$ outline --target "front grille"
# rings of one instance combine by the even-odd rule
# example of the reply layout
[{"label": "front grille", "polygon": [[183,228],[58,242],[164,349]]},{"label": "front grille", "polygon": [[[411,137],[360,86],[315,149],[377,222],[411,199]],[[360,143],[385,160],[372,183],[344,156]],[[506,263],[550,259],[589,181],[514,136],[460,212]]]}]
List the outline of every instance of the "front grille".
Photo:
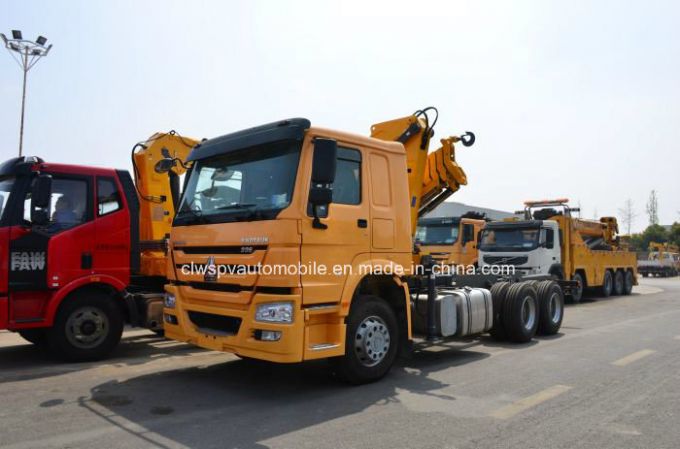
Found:
[{"label": "front grille", "polygon": [[241,286],[236,284],[230,284],[203,282],[189,282],[188,285],[195,289],[234,293],[238,293],[242,291],[252,291],[252,287],[245,286]]},{"label": "front grille", "polygon": [[484,262],[493,265],[522,265],[528,262],[528,256],[484,256]]},{"label": "front grille", "polygon": [[189,311],[188,314],[191,322],[198,327],[198,330],[204,333],[223,336],[230,335],[235,335],[238,333],[241,323],[241,318],[225,316],[193,311]]}]

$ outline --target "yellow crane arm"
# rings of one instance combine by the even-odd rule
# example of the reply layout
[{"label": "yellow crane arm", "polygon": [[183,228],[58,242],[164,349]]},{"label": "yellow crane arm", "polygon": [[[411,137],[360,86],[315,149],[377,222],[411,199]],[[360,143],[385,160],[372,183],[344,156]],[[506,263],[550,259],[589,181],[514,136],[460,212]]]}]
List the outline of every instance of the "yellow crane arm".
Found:
[{"label": "yellow crane arm", "polygon": [[[164,242],[170,232],[179,197],[179,177],[186,172],[184,163],[191,150],[199,141],[181,136],[174,131],[166,133],[155,133],[148,139],[135,145],[132,151],[132,160],[134,171],[134,179],[140,202],[139,219],[140,229],[141,273],[150,276],[164,276],[166,268]],[[174,159],[176,162],[169,173],[160,173],[155,170],[156,163],[164,159]]]},{"label": "yellow crane arm", "polygon": [[430,107],[417,111],[412,115],[372,125],[371,137],[384,140],[401,142],[406,149],[410,200],[412,234],[415,234],[416,226],[418,218],[433,209],[459,189],[461,185],[467,184],[467,178],[462,168],[456,163],[454,143],[461,141],[466,147],[474,144],[474,136],[471,132],[459,137],[453,136],[441,140],[441,147],[428,154],[430,140],[433,135],[433,127],[437,119],[430,123],[427,113],[431,111],[437,112],[435,108]]}]

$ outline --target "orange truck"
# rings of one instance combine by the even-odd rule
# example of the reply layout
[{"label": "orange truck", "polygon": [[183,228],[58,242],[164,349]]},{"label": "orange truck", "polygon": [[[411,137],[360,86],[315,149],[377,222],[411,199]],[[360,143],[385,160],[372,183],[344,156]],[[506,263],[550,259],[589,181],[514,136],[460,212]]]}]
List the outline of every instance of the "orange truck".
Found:
[{"label": "orange truck", "polygon": [[404,117],[373,125],[370,137],[313,126],[305,119],[288,119],[200,142],[187,158],[191,166],[170,237],[164,317],[165,336],[213,350],[231,352],[241,357],[283,363],[329,358],[337,376],[355,384],[377,380],[389,371],[398,353],[409,349],[415,339],[423,337],[428,341],[471,336],[492,330],[514,342],[527,342],[538,332],[548,334],[558,332],[564,304],[560,287],[553,281],[511,282],[488,280],[484,287],[467,284],[439,286],[431,258],[414,255],[413,238],[418,220],[468,182],[465,174],[455,159],[454,143],[470,146],[475,139],[471,133],[441,139],[441,147],[429,153],[436,109],[427,108]]},{"label": "orange truck", "polygon": [[415,238],[416,245],[421,256],[430,255],[435,261],[446,264],[466,268],[471,267],[475,269],[478,265],[478,257],[477,242],[478,236],[486,221],[482,214],[468,213],[458,217],[435,217],[421,218],[418,222]]}]

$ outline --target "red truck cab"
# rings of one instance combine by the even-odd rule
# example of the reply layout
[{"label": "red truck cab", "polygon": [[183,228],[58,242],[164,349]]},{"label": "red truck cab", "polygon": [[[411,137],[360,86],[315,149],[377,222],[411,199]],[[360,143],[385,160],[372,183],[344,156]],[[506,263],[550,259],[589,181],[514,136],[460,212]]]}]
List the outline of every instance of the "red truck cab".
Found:
[{"label": "red truck cab", "polygon": [[47,163],[36,157],[12,158],[0,165],[0,328],[18,332],[30,342],[47,346],[66,360],[91,360],[107,356],[119,342],[125,322],[160,326],[160,320],[153,320],[148,310],[161,310],[163,279],[140,279],[134,276],[139,270],[140,259],[139,240],[139,200],[130,174],[125,170]]}]

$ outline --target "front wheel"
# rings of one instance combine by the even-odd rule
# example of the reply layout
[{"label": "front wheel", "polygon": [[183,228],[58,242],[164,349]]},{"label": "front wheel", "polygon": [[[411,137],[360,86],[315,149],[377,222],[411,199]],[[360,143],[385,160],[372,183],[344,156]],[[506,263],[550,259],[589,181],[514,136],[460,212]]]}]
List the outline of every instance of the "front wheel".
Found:
[{"label": "front wheel", "polygon": [[397,321],[393,310],[385,301],[376,296],[362,295],[355,299],[351,307],[347,322],[344,356],[331,359],[335,372],[342,380],[354,384],[361,384],[379,380],[389,371],[393,364],[397,354],[399,338]]},{"label": "front wheel", "polygon": [[123,317],[121,312],[110,295],[101,292],[83,291],[75,294],[65,299],[58,312],[53,327],[48,330],[48,338],[50,349],[59,357],[67,361],[76,362],[99,360],[110,354],[115,348],[119,342],[123,331]]}]

